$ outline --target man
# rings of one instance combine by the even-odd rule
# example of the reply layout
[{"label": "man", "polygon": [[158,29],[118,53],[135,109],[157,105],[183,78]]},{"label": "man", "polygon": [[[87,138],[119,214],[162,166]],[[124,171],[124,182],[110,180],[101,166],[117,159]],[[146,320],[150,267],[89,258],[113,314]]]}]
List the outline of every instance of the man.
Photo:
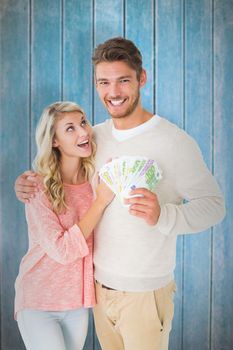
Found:
[{"label": "man", "polygon": [[[121,38],[113,38],[98,46],[93,55],[96,87],[99,97],[111,116],[111,120],[95,126],[95,132],[97,144],[96,167],[97,172],[108,159],[123,156],[141,156],[156,160],[164,176],[155,188],[156,194],[144,188],[139,188],[130,193],[138,196],[125,200],[130,209],[124,208],[117,198],[112,202],[105,212],[95,234],[95,252],[94,257],[97,303],[94,313],[97,334],[103,350],[167,350],[173,315],[173,295],[175,291],[174,274],[176,254],[176,239],[178,234],[193,233],[205,230],[223,219],[225,212],[224,202],[217,183],[205,165],[200,151],[195,141],[182,130],[165,119],[151,113],[143,108],[140,98],[140,89],[146,84],[146,72],[143,68],[141,54],[137,48],[131,41]],[[16,190],[18,198],[22,200],[30,196],[25,193],[30,183],[26,180],[27,172],[16,180]]]}]

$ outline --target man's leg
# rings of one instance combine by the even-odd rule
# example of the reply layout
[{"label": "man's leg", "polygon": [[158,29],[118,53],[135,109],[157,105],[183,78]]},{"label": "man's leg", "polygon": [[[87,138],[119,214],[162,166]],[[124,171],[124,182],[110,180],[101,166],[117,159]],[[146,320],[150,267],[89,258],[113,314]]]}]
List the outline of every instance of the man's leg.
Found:
[{"label": "man's leg", "polygon": [[172,328],[172,322],[174,314],[174,303],[173,301],[176,290],[176,285],[174,281],[173,281],[163,288],[154,291],[155,300],[157,305],[159,317],[163,325],[162,345],[161,349],[164,350],[168,350],[169,344],[169,335]]},{"label": "man's leg", "polygon": [[[104,350],[114,349],[137,350],[168,350],[169,335],[174,312],[173,297],[175,290],[175,283],[171,282],[166,287],[150,292],[124,292],[105,290],[98,286],[99,294],[104,294],[104,298],[100,298],[100,302],[96,310],[101,310],[101,317],[96,317],[97,325],[97,334]],[[109,331],[109,327],[117,340],[120,340],[123,347],[112,347],[115,342],[111,343],[111,337]]]},{"label": "man's leg", "polygon": [[116,320],[115,305],[114,300],[112,300],[111,294],[109,290],[103,288],[100,284],[96,283],[96,295],[97,303],[93,310],[95,323],[96,331],[102,350],[124,350],[124,347],[121,335],[120,335],[116,326]]}]

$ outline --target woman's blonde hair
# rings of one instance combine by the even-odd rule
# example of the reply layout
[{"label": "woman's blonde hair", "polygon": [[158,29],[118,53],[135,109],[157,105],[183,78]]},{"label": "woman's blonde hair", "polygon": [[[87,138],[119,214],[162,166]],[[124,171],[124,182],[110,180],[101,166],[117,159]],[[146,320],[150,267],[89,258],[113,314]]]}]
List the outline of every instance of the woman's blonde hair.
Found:
[{"label": "woman's blonde hair", "polygon": [[[77,104],[73,102],[56,102],[45,108],[38,123],[36,131],[37,154],[33,162],[33,167],[36,172],[43,177],[43,182],[46,194],[51,202],[55,212],[60,213],[67,208],[65,201],[65,194],[60,169],[60,157],[61,155],[59,149],[53,146],[53,142],[55,134],[55,126],[58,119],[62,117],[63,113],[78,112],[85,116],[83,109]],[[94,172],[94,159],[96,151],[96,146],[92,139],[91,143],[92,145],[92,154],[86,158],[81,158],[81,167],[80,169],[84,171],[85,180],[90,180],[90,179]]]}]

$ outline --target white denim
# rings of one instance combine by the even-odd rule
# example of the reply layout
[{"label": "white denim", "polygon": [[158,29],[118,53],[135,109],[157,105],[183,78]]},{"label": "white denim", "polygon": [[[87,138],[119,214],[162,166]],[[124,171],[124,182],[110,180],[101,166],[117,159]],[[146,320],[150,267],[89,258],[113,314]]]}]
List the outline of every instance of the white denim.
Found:
[{"label": "white denim", "polygon": [[19,329],[27,350],[82,350],[85,342],[88,328],[88,309],[80,308],[81,309],[70,310],[62,312],[57,312],[33,310],[22,310],[17,313],[17,320]]}]

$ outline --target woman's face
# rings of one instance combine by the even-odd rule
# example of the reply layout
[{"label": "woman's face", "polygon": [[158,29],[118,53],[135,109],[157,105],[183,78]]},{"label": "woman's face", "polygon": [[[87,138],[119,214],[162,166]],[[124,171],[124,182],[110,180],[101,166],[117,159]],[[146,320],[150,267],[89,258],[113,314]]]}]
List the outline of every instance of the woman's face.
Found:
[{"label": "woman's face", "polygon": [[75,111],[73,112],[68,112],[62,113],[62,115],[57,121],[55,125],[55,136],[53,142],[53,147],[57,147],[61,153],[61,157],[74,157],[85,158],[90,156],[92,152],[92,147],[91,143],[92,137],[92,128],[88,123],[84,115],[80,112]]}]

